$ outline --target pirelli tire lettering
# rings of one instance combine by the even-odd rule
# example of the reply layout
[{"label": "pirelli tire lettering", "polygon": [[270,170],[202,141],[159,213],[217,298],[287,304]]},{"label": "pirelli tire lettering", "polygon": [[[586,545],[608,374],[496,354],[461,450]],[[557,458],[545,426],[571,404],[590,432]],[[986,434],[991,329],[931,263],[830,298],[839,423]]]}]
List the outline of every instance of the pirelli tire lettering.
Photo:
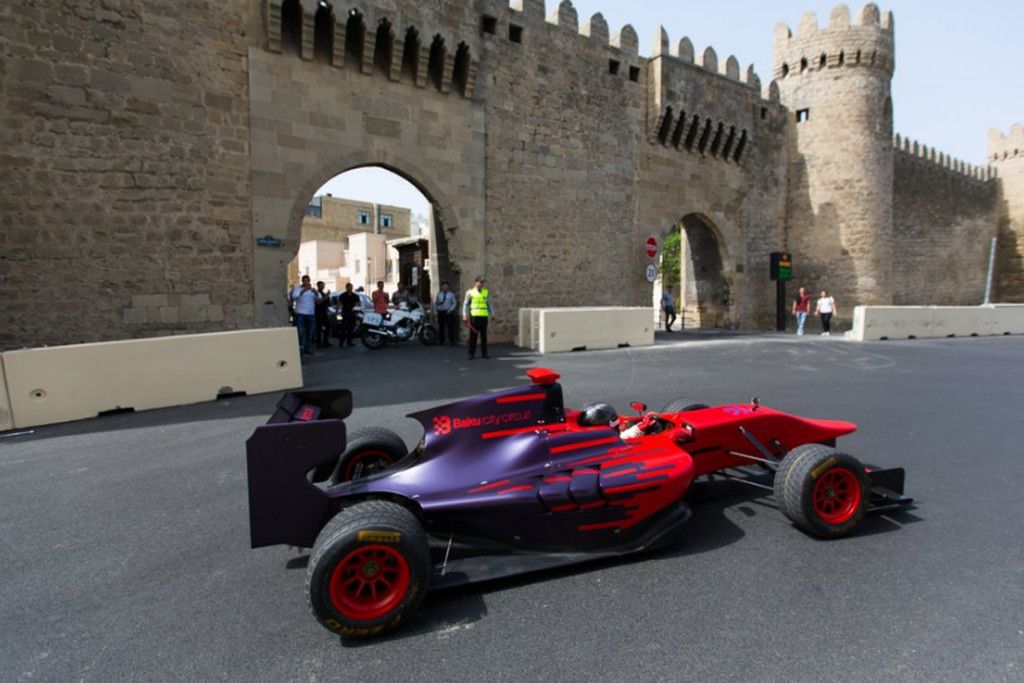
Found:
[{"label": "pirelli tire lettering", "polygon": [[397,628],[406,621],[422,600],[430,574],[429,550],[426,535],[415,515],[399,504],[380,500],[367,500],[343,509],[322,529],[313,548],[307,570],[307,596],[310,608],[316,619],[327,629],[350,638],[363,638],[381,635]]}]

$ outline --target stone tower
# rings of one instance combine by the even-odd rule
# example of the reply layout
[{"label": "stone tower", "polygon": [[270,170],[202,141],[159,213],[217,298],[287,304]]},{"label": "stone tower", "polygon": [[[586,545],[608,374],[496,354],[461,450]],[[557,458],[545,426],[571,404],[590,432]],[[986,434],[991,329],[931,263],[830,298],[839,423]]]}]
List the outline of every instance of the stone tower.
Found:
[{"label": "stone tower", "polygon": [[891,80],[894,68],[893,18],[890,12],[883,15],[873,3],[863,7],[856,22],[851,24],[849,9],[841,4],[833,10],[827,26],[821,29],[813,12],[803,16],[794,36],[786,25],[777,26],[774,39],[774,74],[783,104],[790,110],[787,242],[794,257],[795,277],[813,290],[830,289],[846,312],[856,305],[892,303],[893,167]]},{"label": "stone tower", "polygon": [[990,130],[988,137],[988,157],[1000,180],[1003,204],[998,235],[996,274],[995,301],[1024,301],[1024,125],[1016,123],[1006,135],[997,130]]}]

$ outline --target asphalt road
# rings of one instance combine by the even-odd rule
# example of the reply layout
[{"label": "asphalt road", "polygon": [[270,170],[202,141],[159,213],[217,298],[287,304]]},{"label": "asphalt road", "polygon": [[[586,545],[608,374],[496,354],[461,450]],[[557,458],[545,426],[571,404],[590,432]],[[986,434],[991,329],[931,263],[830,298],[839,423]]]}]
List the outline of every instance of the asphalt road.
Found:
[{"label": "asphalt road", "polygon": [[855,344],[838,339],[732,336],[653,348],[540,357],[499,347],[491,360],[465,361],[462,349],[428,349],[415,344],[371,353],[359,347],[318,355],[305,368],[307,384],[353,387],[357,406],[349,427],[379,424],[397,427],[410,444],[418,439],[417,426],[402,416],[416,408],[522,382],[525,368],[544,364],[562,372],[567,406],[601,398],[625,410],[632,399],[657,407],[678,395],[713,404],[759,397],[765,404],[805,415],[853,420],[862,428],[839,445],[870,462],[908,467],[908,492],[919,500],[915,511],[872,518],[856,536],[827,543],[795,530],[756,489],[721,489],[720,496],[695,507],[694,518],[676,544],[661,552],[430,594],[410,627],[382,640],[352,645],[323,630],[308,613],[303,594],[303,558],[284,548],[249,550],[243,441],[269,413],[277,396],[259,396],[43,428],[30,435],[0,438],[0,680],[230,679],[567,680],[1024,680],[1024,408],[1024,339],[1016,337]]}]

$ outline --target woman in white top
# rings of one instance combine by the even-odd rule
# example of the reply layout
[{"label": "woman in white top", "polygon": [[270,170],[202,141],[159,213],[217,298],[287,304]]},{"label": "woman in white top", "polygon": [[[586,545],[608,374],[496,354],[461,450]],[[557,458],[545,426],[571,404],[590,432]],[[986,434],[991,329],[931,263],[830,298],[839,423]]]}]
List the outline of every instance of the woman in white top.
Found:
[{"label": "woman in white top", "polygon": [[830,325],[833,315],[838,315],[838,308],[833,297],[830,296],[827,290],[822,290],[821,295],[816,304],[815,314],[819,315],[821,320],[823,331],[822,336],[830,336]]}]

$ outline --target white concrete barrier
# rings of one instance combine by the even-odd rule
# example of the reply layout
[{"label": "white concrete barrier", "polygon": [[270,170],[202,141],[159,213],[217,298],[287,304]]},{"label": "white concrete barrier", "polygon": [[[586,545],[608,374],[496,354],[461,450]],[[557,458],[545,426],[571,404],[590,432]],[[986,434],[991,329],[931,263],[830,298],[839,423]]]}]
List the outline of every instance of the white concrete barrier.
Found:
[{"label": "white concrete barrier", "polygon": [[2,356],[0,356],[0,431],[10,430],[14,428],[12,413],[7,388]]},{"label": "white concrete barrier", "polygon": [[19,428],[93,417],[103,412],[121,409],[143,410],[213,400],[220,394],[242,392],[251,394],[302,387],[302,375],[295,327],[287,327],[204,334],[187,335],[8,351],[2,355],[14,428]]},{"label": "white concrete barrier", "polygon": [[516,346],[522,348],[533,348],[533,311],[536,309],[528,308],[520,308],[518,314],[518,328],[515,340]]},{"label": "white concrete barrier", "polygon": [[579,349],[593,350],[615,348],[623,346],[641,346],[652,345],[654,341],[654,328],[649,307],[581,307],[577,308],[543,308],[521,309],[519,339],[524,342],[529,339],[529,347],[541,353],[549,353]]},{"label": "white concrete barrier", "polygon": [[858,341],[888,339],[933,338],[956,336],[981,336],[1024,333],[1024,304],[1000,304],[995,306],[951,307],[929,306],[857,306],[854,311],[853,326],[847,336]]}]

